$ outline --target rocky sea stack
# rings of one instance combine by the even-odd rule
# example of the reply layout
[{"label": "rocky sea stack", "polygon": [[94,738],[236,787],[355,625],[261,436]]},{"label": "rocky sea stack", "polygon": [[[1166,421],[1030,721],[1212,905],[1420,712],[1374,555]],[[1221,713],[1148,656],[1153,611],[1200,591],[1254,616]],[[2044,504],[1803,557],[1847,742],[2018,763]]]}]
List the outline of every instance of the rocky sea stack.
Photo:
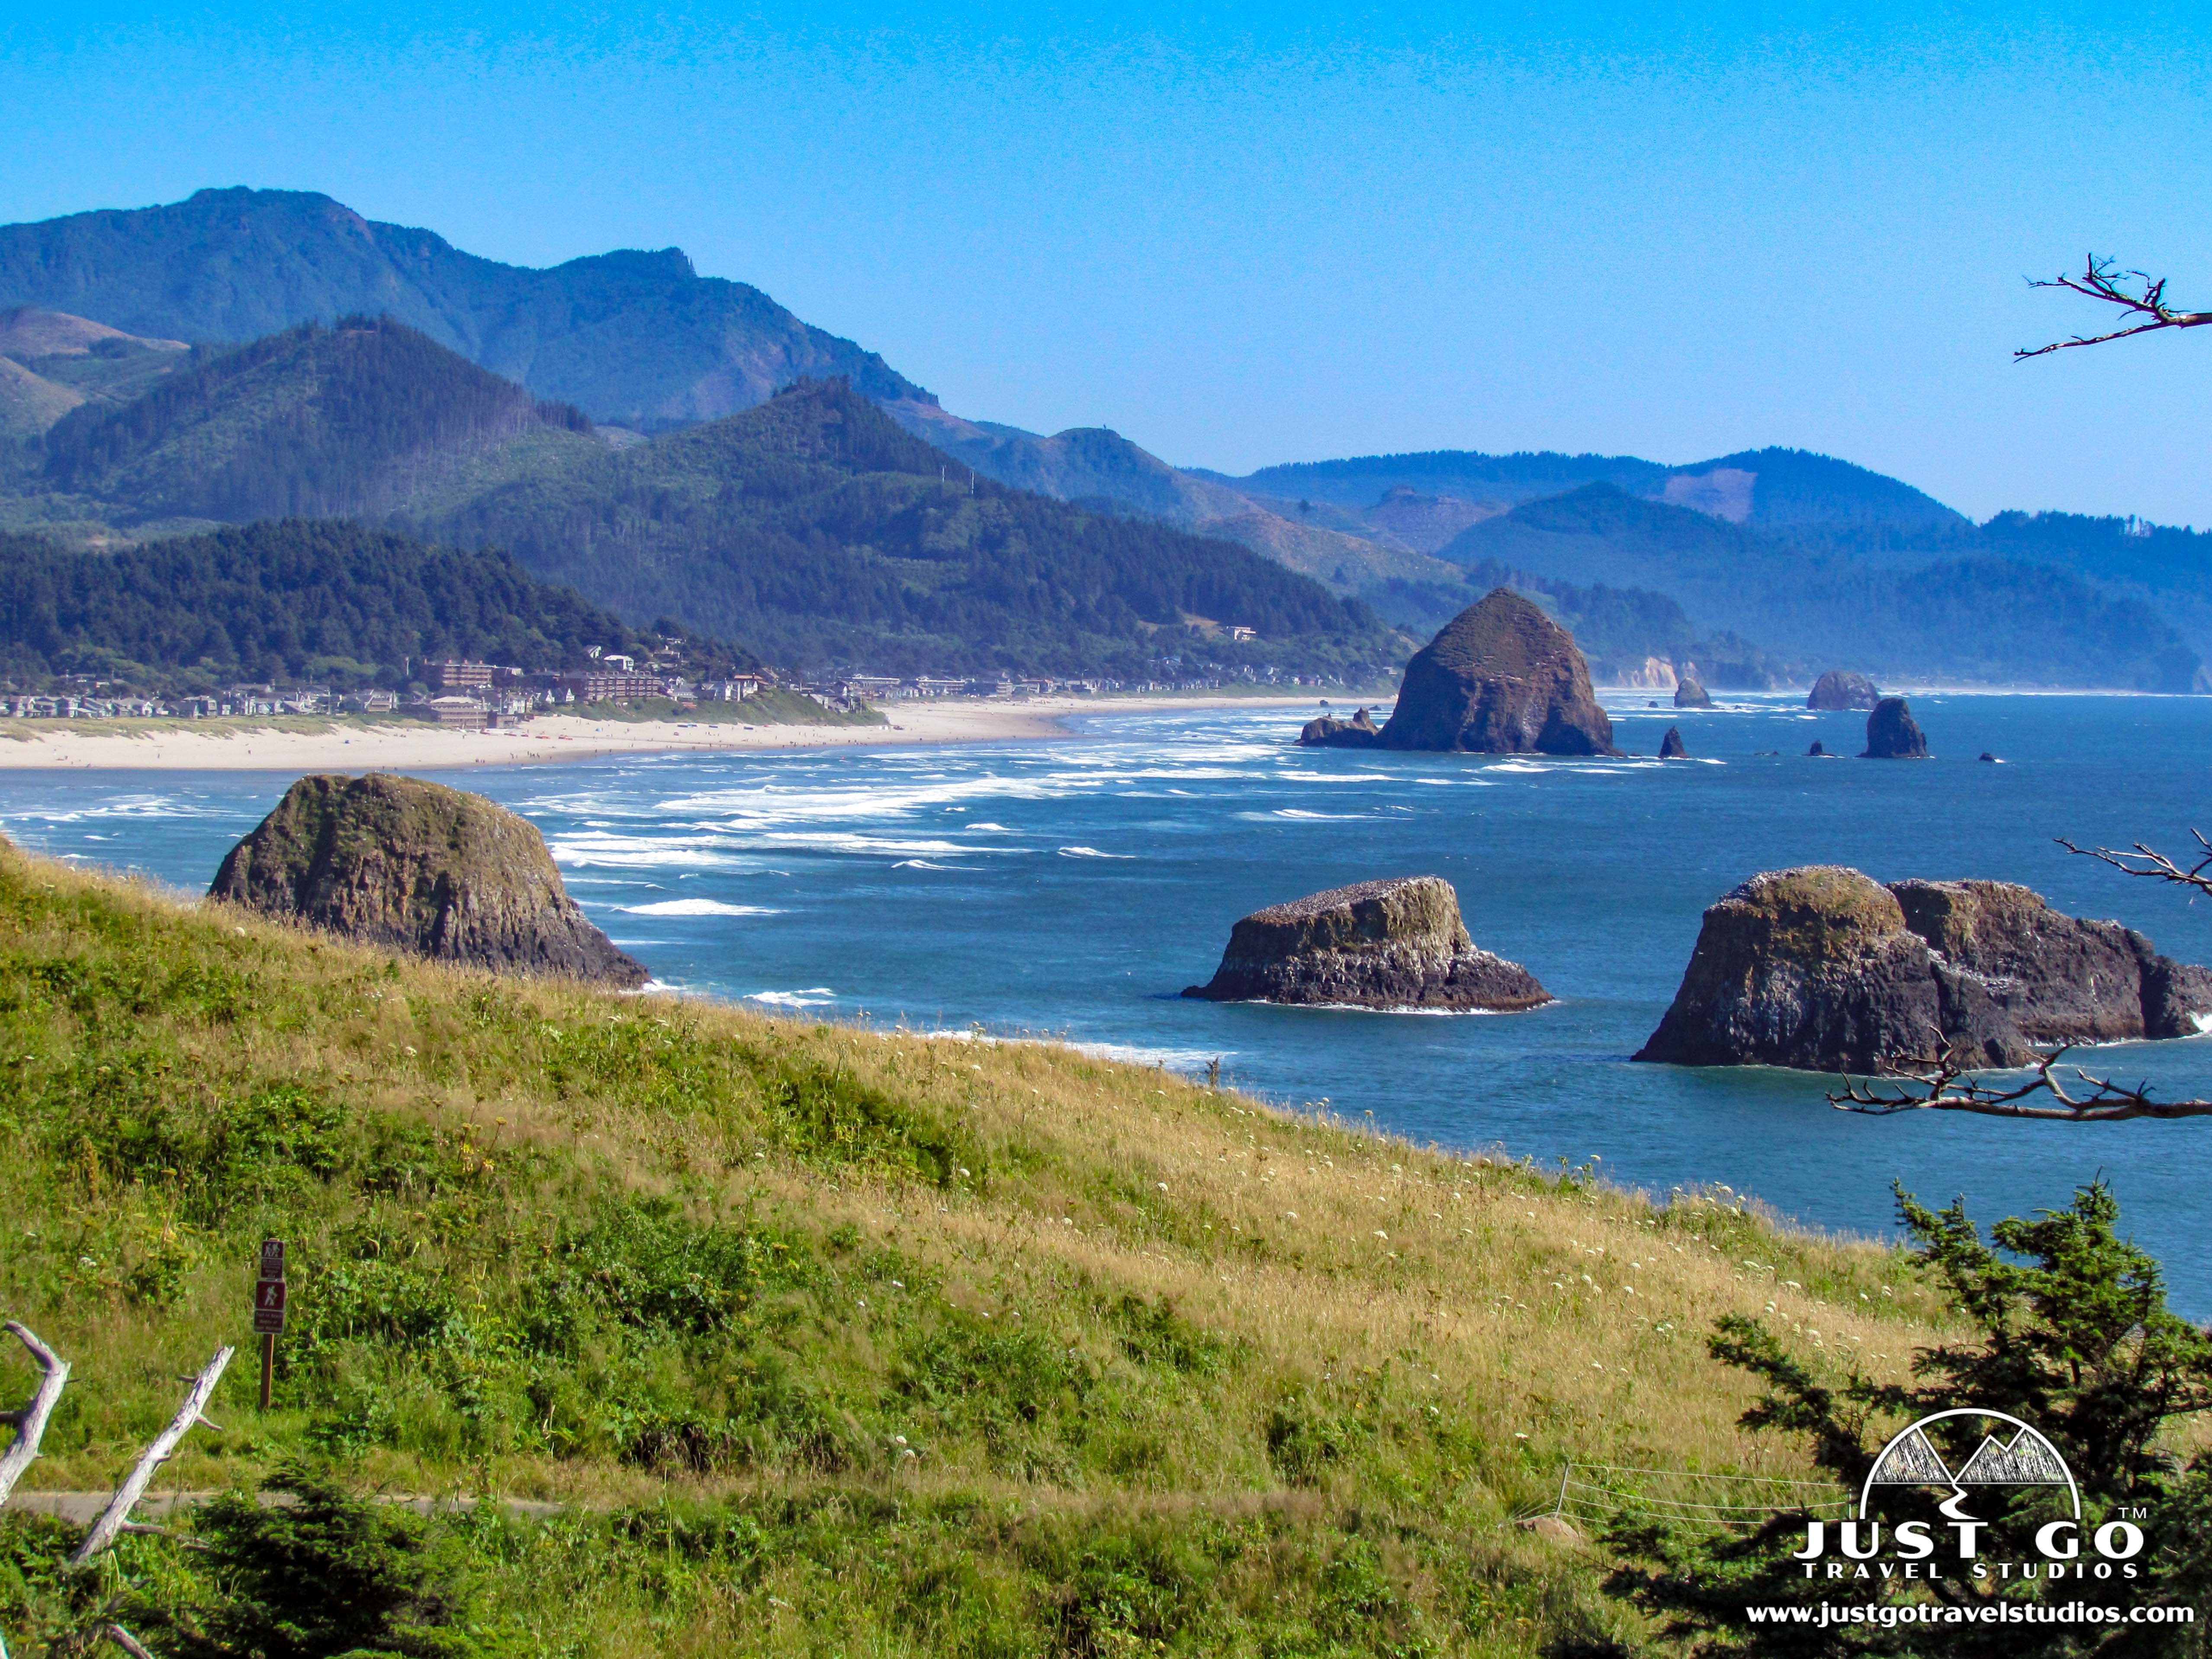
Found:
[{"label": "rocky sea stack", "polygon": [[365,943],[395,947],[437,960],[509,972],[565,976],[628,987],[644,984],[648,970],[616,947],[568,897],[544,841],[532,823],[484,799],[428,781],[383,774],[313,775],[298,780],[269,816],[225,857],[209,896]]},{"label": "rocky sea stack", "polygon": [[1674,706],[1678,708],[1711,708],[1713,705],[1710,693],[1695,678],[1685,677],[1677,684],[1673,698]]},{"label": "rocky sea stack", "polygon": [[1349,722],[1322,715],[1303,726],[1299,743],[1311,746],[1370,747],[1379,744],[1381,734],[1367,708],[1360,708]]},{"label": "rocky sea stack", "polygon": [[1929,758],[1926,737],[1911,714],[1907,700],[1899,696],[1880,699],[1869,718],[1867,727],[1867,748],[1862,758]]},{"label": "rocky sea stack", "polygon": [[2212,973],[2160,957],[2148,939],[2112,921],[2081,921],[2055,911],[2029,889],[2006,883],[1904,881],[1886,888],[1853,868],[1809,866],[1757,875],[1709,908],[1680,990],[1638,1060],[1694,1066],[1758,1064],[1870,1074],[1940,1052],[1970,1066],[2012,1066],[2029,1063],[2038,1044],[2194,1035],[2212,1018]]},{"label": "rocky sea stack", "polygon": [[1806,707],[1812,710],[1832,711],[1852,709],[1873,709],[1880,699],[1880,692],[1865,675],[1841,671],[1827,671],[1818,678],[1808,697]]},{"label": "rocky sea stack", "polygon": [[1392,716],[1374,738],[1340,722],[1316,721],[1305,729],[1303,744],[1408,750],[1574,756],[1616,755],[1610,720],[1595,698],[1586,661],[1569,635],[1533,603],[1511,589],[1500,587],[1449,622],[1407,665]]},{"label": "rocky sea stack", "polygon": [[1658,759],[1668,759],[1688,758],[1687,751],[1678,727],[1670,726],[1663,737],[1658,750]]},{"label": "rocky sea stack", "polygon": [[1535,1007],[1553,999],[1525,968],[1475,947],[1462,922],[1454,888],[1438,877],[1419,877],[1364,882],[1256,911],[1236,923],[1218,969],[1209,984],[1188,988],[1183,996],[1224,1001],[1510,1012]]}]

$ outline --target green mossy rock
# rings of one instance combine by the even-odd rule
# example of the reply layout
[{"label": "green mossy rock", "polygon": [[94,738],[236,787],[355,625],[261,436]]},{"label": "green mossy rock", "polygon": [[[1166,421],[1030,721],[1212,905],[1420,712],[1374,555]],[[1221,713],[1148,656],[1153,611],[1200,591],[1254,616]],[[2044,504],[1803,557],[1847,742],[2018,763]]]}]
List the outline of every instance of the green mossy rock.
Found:
[{"label": "green mossy rock", "polygon": [[1462,923],[1455,890],[1440,878],[1418,877],[1364,882],[1264,908],[1237,922],[1218,971],[1208,985],[1187,988],[1183,995],[1209,1000],[1516,1012],[1552,1001],[1551,994],[1523,968],[1475,946]]},{"label": "green mossy rock", "polygon": [[645,984],[648,970],[616,947],[568,896],[542,837],[529,822],[483,798],[415,778],[314,775],[297,781],[268,817],[225,857],[209,896],[362,942],[397,947],[427,957],[514,973],[562,976],[629,987]]}]

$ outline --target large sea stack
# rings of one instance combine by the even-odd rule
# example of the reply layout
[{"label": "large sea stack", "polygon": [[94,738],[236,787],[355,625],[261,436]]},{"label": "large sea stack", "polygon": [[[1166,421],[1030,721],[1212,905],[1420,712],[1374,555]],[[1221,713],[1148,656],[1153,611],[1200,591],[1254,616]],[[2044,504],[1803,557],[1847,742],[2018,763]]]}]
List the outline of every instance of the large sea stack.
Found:
[{"label": "large sea stack", "polygon": [[1925,736],[1911,714],[1908,701],[1900,696],[1881,698],[1869,715],[1867,726],[1867,748],[1862,758],[1929,758]]},{"label": "large sea stack", "polygon": [[537,828],[489,800],[434,783],[382,773],[365,776],[313,775],[299,780],[267,817],[225,857],[210,896],[362,942],[402,949],[432,959],[509,972],[565,976],[635,988],[649,978],[646,968],[620,951],[571,901]]},{"label": "large sea stack", "polygon": [[[1595,697],[1587,664],[1568,633],[1522,595],[1502,586],[1455,617],[1408,662],[1392,716],[1379,733],[1379,746],[1389,750],[1567,756],[1615,755],[1611,723]],[[1369,747],[1371,740],[1345,729],[1316,732],[1316,721],[1300,741],[1322,745]]]},{"label": "large sea stack", "polygon": [[1537,1006],[1553,999],[1525,968],[1475,947],[1463,924],[1454,889],[1440,878],[1419,877],[1364,882],[1256,911],[1236,923],[1218,971],[1207,985],[1187,988],[1183,996],[1223,1001],[1510,1012]]},{"label": "large sea stack", "polygon": [[1807,708],[1811,710],[1829,711],[1874,708],[1881,696],[1874,684],[1863,674],[1840,671],[1827,671],[1818,678],[1808,696]]},{"label": "large sea stack", "polygon": [[1674,1001],[1637,1060],[1698,1066],[1756,1064],[1869,1073],[1941,1055],[1972,1066],[2018,1066],[2033,1060],[2036,1044],[2193,1034],[2212,1011],[2212,973],[2160,957],[2148,939],[2112,922],[2079,921],[2052,910],[2030,890],[2002,883],[1908,881],[1887,888],[1852,868],[1811,866],[1764,873],[1736,888],[1708,910],[1692,959]]}]

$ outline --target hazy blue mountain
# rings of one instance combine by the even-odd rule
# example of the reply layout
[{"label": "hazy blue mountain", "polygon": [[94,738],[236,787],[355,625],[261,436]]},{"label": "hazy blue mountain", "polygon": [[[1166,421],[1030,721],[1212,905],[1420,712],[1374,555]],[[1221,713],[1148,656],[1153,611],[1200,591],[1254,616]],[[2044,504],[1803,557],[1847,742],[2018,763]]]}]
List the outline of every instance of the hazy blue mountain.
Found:
[{"label": "hazy blue mountain", "polygon": [[461,252],[430,231],[372,222],[319,192],[204,189],[179,204],[81,213],[44,222],[0,227],[0,307],[33,306],[88,318],[133,334],[194,342],[247,342],[298,325],[352,314],[388,314],[544,398],[575,404],[597,419],[649,430],[718,416],[753,405],[800,376],[843,375],[870,397],[932,400],[872,352],[806,324],[748,284],[698,276],[680,250],[617,251],[543,270],[508,265]]},{"label": "hazy blue mountain", "polygon": [[2185,691],[2203,688],[2199,654],[2155,609],[2136,597],[2104,591],[2063,567],[1984,556],[1900,568],[1809,549],[1769,532],[1661,501],[1639,499],[1601,483],[1517,507],[1464,531],[1439,556],[1470,568],[1493,562],[1559,581],[1653,590],[1674,597],[1701,628],[1741,634],[1814,671],[1838,666],[1890,678]]}]

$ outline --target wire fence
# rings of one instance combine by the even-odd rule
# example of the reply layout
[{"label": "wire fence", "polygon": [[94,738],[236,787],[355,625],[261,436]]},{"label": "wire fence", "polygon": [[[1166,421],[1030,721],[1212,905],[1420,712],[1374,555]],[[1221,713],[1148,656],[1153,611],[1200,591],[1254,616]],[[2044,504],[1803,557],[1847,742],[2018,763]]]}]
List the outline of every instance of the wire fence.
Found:
[{"label": "wire fence", "polygon": [[1804,1512],[1822,1518],[1848,1519],[1854,1500],[1845,1489],[1832,1482],[1577,1463],[1565,1466],[1553,1503],[1516,1518],[1524,1521],[1548,1516],[1599,1528],[1622,1520],[1655,1522],[1731,1531],[1756,1529],[1783,1512]]}]

